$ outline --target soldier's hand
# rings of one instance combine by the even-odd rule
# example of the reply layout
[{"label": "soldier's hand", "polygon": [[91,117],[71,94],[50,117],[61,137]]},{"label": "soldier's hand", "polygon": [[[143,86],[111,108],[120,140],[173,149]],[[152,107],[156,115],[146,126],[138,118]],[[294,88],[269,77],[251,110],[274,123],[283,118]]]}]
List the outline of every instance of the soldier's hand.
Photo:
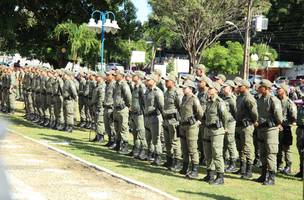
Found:
[{"label": "soldier's hand", "polygon": [[278,124],[279,131],[283,131],[283,128],[281,124],[279,126]]}]

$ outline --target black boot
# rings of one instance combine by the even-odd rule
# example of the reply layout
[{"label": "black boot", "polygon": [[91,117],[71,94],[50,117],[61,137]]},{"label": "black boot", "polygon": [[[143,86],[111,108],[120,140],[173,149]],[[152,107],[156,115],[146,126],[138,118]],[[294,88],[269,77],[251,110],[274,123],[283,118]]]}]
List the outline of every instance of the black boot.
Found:
[{"label": "black boot", "polygon": [[215,171],[210,170],[209,173],[209,178],[208,182],[209,184],[213,184],[213,183],[215,180]]},{"label": "black boot", "polygon": [[108,148],[112,150],[115,150],[117,145],[118,147],[119,145],[120,144],[116,142],[116,140],[113,140],[111,144]]},{"label": "black boot", "polygon": [[49,119],[45,119],[45,121],[43,125],[44,127],[48,127],[50,123],[50,120]]},{"label": "black boot", "polygon": [[57,129],[57,130],[62,131],[64,130],[64,125],[62,124],[58,124]]},{"label": "black boot", "polygon": [[210,171],[212,170],[207,170],[207,173],[205,177],[203,177],[202,181],[207,182],[209,182],[210,178]]},{"label": "black boot", "polygon": [[155,157],[155,154],[153,152],[149,151],[147,156],[147,160],[153,162]]},{"label": "black boot", "polygon": [[235,159],[231,159],[230,162],[230,163],[227,169],[226,168],[226,172],[235,172],[236,170],[236,160]]},{"label": "black boot", "polygon": [[72,133],[73,131],[73,125],[67,125],[66,128],[66,132]]},{"label": "black boot", "polygon": [[155,157],[153,163],[152,161],[152,165],[159,166],[161,166],[161,156],[159,154],[155,154]]},{"label": "black boot", "polygon": [[137,158],[138,157],[140,153],[140,149],[138,147],[134,147],[133,152],[132,154],[133,158]]},{"label": "black boot", "polygon": [[291,174],[291,165],[292,163],[291,162],[287,162],[285,167],[283,171],[284,174],[289,175]]},{"label": "black boot", "polygon": [[269,175],[270,176],[266,177],[266,179],[263,183],[263,185],[274,185],[275,183],[275,172],[269,171],[268,173]]},{"label": "black boot", "polygon": [[245,162],[241,161],[240,164],[240,169],[233,174],[240,174],[241,175],[245,174],[246,171],[246,167]]},{"label": "black boot", "polygon": [[179,160],[175,158],[174,157],[172,164],[172,166],[168,169],[174,172],[177,172],[181,170],[181,164],[180,160]]},{"label": "black boot", "polygon": [[166,161],[163,165],[163,167],[164,167],[168,168],[172,166],[172,163],[173,161],[171,157],[166,156]]},{"label": "black boot", "polygon": [[267,167],[266,166],[262,166],[261,176],[258,178],[253,181],[255,181],[261,183],[262,183],[266,180],[267,176]]},{"label": "black boot", "polygon": [[181,174],[186,175],[188,171],[189,163],[183,162],[183,166],[181,170],[178,172]]},{"label": "black boot", "polygon": [[97,133],[94,138],[94,139],[89,142],[97,142],[99,139],[100,135]]},{"label": "black boot", "polygon": [[128,150],[128,142],[122,142],[121,145],[121,149],[120,147],[119,153],[123,155],[127,155],[129,153]]},{"label": "black boot", "polygon": [[189,171],[186,175],[186,177],[190,179],[194,179],[198,177],[198,172],[197,165],[192,163],[192,167],[191,171]]},{"label": "black boot", "polygon": [[212,182],[209,184],[216,185],[223,185],[224,183],[224,174],[222,173],[217,173],[217,178]]},{"label": "black boot", "polygon": [[248,179],[252,178],[252,164],[248,163],[247,162],[246,169],[246,173],[240,177],[243,179]]},{"label": "black boot", "polygon": [[111,146],[112,142],[111,144],[112,140],[111,136],[109,136],[109,138],[108,142],[103,146],[107,147]]},{"label": "black boot", "polygon": [[146,160],[147,158],[146,150],[144,149],[143,148],[140,152],[139,156],[137,158],[141,160]]}]

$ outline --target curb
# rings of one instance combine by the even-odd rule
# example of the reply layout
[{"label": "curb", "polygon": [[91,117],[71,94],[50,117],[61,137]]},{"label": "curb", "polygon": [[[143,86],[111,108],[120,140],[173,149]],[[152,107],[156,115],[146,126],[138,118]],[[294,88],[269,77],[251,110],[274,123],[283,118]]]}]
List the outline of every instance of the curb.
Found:
[{"label": "curb", "polygon": [[48,144],[34,139],[24,135],[23,134],[7,128],[8,131],[18,135],[24,138],[33,142],[41,145],[47,147],[47,148],[63,155],[70,158],[80,162],[81,163],[87,166],[108,174],[115,178],[121,179],[122,180],[130,184],[143,188],[167,198],[172,200],[176,200],[180,199],[169,194],[151,186],[147,185],[143,183],[124,176],[114,172],[108,169],[104,168],[80,158],[67,152],[52,146]]}]

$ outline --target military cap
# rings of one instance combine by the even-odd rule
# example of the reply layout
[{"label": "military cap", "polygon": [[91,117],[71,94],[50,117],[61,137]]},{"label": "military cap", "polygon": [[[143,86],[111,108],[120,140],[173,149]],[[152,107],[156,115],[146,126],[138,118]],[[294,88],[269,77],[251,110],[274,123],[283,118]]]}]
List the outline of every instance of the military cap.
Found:
[{"label": "military cap", "polygon": [[205,70],[205,65],[201,64],[197,64],[196,66],[195,64],[195,69],[198,69]]},{"label": "military cap", "polygon": [[156,75],[154,74],[148,74],[150,75],[146,75],[145,79],[148,80],[152,80],[156,81],[157,79]]},{"label": "military cap", "polygon": [[226,79],[225,75],[221,74],[218,74],[218,75],[214,77],[214,78],[218,80],[219,79],[224,80],[222,81],[226,81]]},{"label": "military cap", "polygon": [[185,88],[190,87],[195,89],[196,88],[194,82],[190,80],[186,80],[183,85],[182,85],[179,87]]},{"label": "military cap", "polygon": [[212,82],[208,83],[209,88],[213,88],[216,89],[219,93],[221,90],[221,85],[219,83],[215,82]]},{"label": "military cap", "polygon": [[235,79],[233,80],[236,85],[238,84],[236,83],[242,80],[242,78],[237,76],[238,77],[233,78]]},{"label": "military cap", "polygon": [[97,76],[104,78],[106,76],[104,72],[97,72]]},{"label": "military cap", "polygon": [[250,86],[250,82],[247,80],[245,80],[240,78],[234,81],[237,87],[238,86],[244,86],[249,88]]},{"label": "military cap", "polygon": [[120,75],[124,76],[125,75],[124,70],[119,69],[118,71],[117,69],[113,75],[116,76],[116,75]]},{"label": "military cap", "polygon": [[169,80],[176,82],[176,76],[173,74],[168,74],[166,78],[165,79],[166,81]]},{"label": "military cap", "polygon": [[203,81],[207,83],[208,81],[211,82],[213,81],[208,77],[206,76],[202,76],[200,77],[196,77],[196,80],[199,81]]},{"label": "military cap", "polygon": [[187,76],[182,76],[181,79],[185,80],[189,80],[194,81],[195,79],[194,75],[190,74],[185,75]]},{"label": "military cap", "polygon": [[229,86],[233,88],[236,87],[235,83],[231,80],[227,80],[223,85],[224,87]]},{"label": "military cap", "polygon": [[155,69],[153,73],[158,74],[156,75],[162,76],[162,73],[160,69]]},{"label": "military cap", "polygon": [[276,88],[285,90],[287,93],[289,89],[289,86],[287,84],[283,83],[281,84],[275,85]]},{"label": "military cap", "polygon": [[260,83],[259,82],[259,87],[264,87],[271,88],[273,85],[274,84],[270,81],[266,79],[262,79]]},{"label": "military cap", "polygon": [[105,74],[108,75],[114,75],[115,73],[115,71],[113,70],[109,70],[111,71],[106,71]]},{"label": "military cap", "polygon": [[131,73],[133,76],[137,76],[142,79],[146,78],[145,77],[145,72],[138,70],[136,71],[135,71]]}]

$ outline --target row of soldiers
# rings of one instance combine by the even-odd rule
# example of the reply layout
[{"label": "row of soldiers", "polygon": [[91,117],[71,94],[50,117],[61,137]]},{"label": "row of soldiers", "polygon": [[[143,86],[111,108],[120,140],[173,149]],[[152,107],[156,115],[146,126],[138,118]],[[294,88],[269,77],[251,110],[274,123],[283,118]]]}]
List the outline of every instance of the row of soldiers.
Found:
[{"label": "row of soldiers", "polygon": [[[288,86],[283,84],[276,88],[278,98],[271,94],[273,85],[269,80],[263,80],[257,88],[259,94],[256,99],[250,92],[250,85],[248,81],[238,78],[226,81],[223,75],[216,76],[214,82],[205,75],[203,65],[197,65],[196,70],[196,76],[187,76],[179,86],[175,76],[171,74],[163,79],[159,70],[147,76],[140,70],[127,75],[123,70],[109,71],[104,74],[100,73],[85,74],[81,72],[76,76],[73,72],[61,70],[43,70],[36,68],[26,68],[22,86],[24,95],[26,118],[45,126],[71,132],[75,122],[77,106],[80,114],[80,127],[92,128],[97,131],[94,141],[103,142],[107,133],[109,142],[105,145],[123,154],[130,154],[134,157],[143,160],[151,160],[153,165],[161,165],[162,141],[165,145],[166,161],[163,165],[173,171],[179,172],[189,178],[198,178],[198,171],[199,157],[203,158],[207,166],[207,174],[203,180],[213,184],[224,184],[224,172],[233,172],[236,168],[236,161],[239,156],[241,179],[252,179],[252,167],[255,156],[255,149],[259,149],[259,154],[262,166],[261,175],[256,181],[261,182],[265,185],[274,185],[276,170],[281,167],[283,156],[286,162],[283,172],[290,173],[291,166],[290,149],[292,141],[291,126],[297,122],[297,144],[302,164],[303,158],[302,154],[304,133],[304,113],[301,108],[297,114],[295,105],[288,97]],[[133,150],[129,152],[128,132],[133,134]],[[12,73],[9,69],[4,69],[1,82]],[[229,161],[229,166],[225,169],[224,158]],[[298,177],[302,176],[303,169],[301,164]],[[14,88],[13,80],[10,84],[10,88]]]}]

